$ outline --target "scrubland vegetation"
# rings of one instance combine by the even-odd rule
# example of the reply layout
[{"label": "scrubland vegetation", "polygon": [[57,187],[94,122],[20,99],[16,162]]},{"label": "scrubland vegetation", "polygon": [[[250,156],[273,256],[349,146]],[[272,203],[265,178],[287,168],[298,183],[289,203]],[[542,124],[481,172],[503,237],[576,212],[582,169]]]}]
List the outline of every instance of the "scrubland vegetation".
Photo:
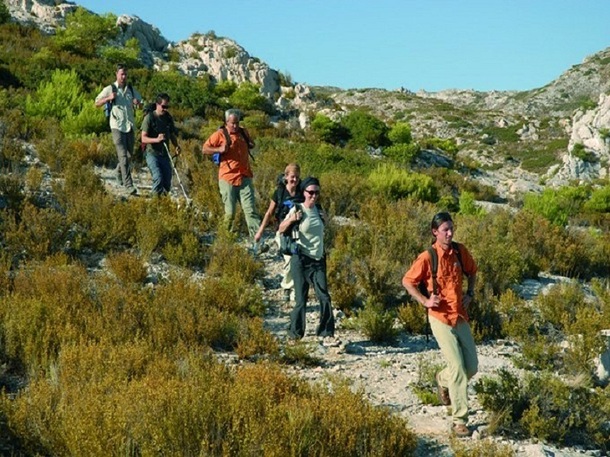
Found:
[{"label": "scrubland vegetation", "polygon": [[[408,123],[380,119],[360,110],[337,122],[318,114],[307,133],[269,125],[272,108],[253,87],[191,79],[176,72],[156,73],[140,65],[136,43],[118,49],[110,44],[116,30],[114,16],[93,17],[78,9],[64,32],[50,38],[29,27],[0,24],[0,167],[0,246],[0,359],[3,365],[0,407],[0,434],[16,455],[255,455],[384,456],[412,455],[417,439],[405,422],[385,410],[373,407],[344,381],[334,380],[331,387],[312,386],[283,372],[284,363],[307,363],[309,355],[298,346],[285,350],[263,327],[262,266],[230,235],[217,230],[222,211],[214,166],[199,154],[201,143],[221,122],[223,109],[234,105],[247,113],[244,122],[258,142],[254,166],[260,211],[264,211],[277,176],[288,162],[300,162],[304,174],[320,176],[324,205],[332,219],[327,231],[329,279],[333,302],[373,340],[391,342],[398,332],[423,333],[423,311],[407,302],[399,281],[406,268],[428,242],[430,218],[439,210],[448,209],[456,214],[456,239],[469,247],[478,263],[477,301],[471,313],[474,333],[479,343],[505,337],[522,347],[514,372],[502,372],[475,385],[481,402],[494,418],[494,431],[610,450],[610,391],[595,380],[591,362],[604,346],[599,333],[610,321],[610,183],[573,187],[531,196],[507,209],[486,214],[472,202],[492,191],[460,177],[455,169],[414,169],[413,160],[425,145],[454,157],[458,146],[447,140],[413,137]],[[159,90],[171,94],[173,114],[181,130],[182,157],[178,166],[188,185],[194,206],[179,205],[169,199],[119,199],[105,191],[93,166],[114,166],[115,154],[102,111],[93,107],[94,96],[114,76],[114,63],[129,62],[131,83],[150,101]],[[512,287],[542,271],[567,276],[571,281],[528,303],[519,298]],[[511,455],[503,446],[468,448],[458,442],[455,455]],[[243,363],[225,367],[213,354],[233,350]],[[167,275],[153,275],[147,265],[164,260],[171,266]],[[32,144],[40,161],[24,167],[25,143]],[[382,147],[383,157],[371,158],[365,146]],[[528,371],[524,378],[515,377],[517,368]],[[83,24],[92,32],[80,36]]]}]

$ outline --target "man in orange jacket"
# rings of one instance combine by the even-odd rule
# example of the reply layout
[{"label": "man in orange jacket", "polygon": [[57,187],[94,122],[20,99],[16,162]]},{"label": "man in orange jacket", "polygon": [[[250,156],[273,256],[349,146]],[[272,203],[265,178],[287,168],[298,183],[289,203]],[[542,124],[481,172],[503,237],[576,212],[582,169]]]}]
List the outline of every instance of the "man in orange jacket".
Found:
[{"label": "man in orange jacket", "polygon": [[249,152],[255,145],[247,131],[240,126],[240,110],[230,109],[225,112],[225,124],[208,138],[203,145],[202,152],[209,155],[219,154],[220,159],[218,176],[219,182],[219,189],[223,200],[225,213],[224,220],[226,229],[231,229],[235,214],[237,201],[239,201],[245,216],[250,236],[253,240],[261,221],[255,206],[255,193],[252,180],[253,176],[249,159]]},{"label": "man in orange jacket", "polygon": [[[436,254],[437,276],[433,278],[432,253],[426,251],[420,254],[403,277],[402,283],[410,295],[427,309],[432,332],[447,363],[447,367],[436,375],[439,398],[444,405],[452,404],[453,414],[453,432],[458,436],[469,436],[471,432],[467,427],[468,413],[467,385],[470,378],[476,374],[478,367],[476,347],[468,322],[467,307],[473,301],[477,267],[470,253],[463,245],[453,242],[454,227],[450,214],[444,211],[435,215],[430,226],[435,240],[432,246]],[[462,290],[463,274],[468,276],[468,285],[466,295]],[[429,297],[421,293],[418,286],[423,281],[429,293]]]}]

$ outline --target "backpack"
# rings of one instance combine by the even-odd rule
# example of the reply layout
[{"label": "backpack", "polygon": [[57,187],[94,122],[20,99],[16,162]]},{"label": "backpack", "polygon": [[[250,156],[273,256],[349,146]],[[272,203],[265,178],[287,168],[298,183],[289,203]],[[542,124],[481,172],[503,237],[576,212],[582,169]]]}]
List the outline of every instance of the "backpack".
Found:
[{"label": "backpack", "polygon": [[[299,250],[298,242],[298,230],[300,221],[298,221],[293,223],[289,229],[285,232],[279,233],[279,248],[280,254],[285,255],[293,255],[298,254]],[[298,204],[293,204],[293,206],[297,206],[298,210]]]},{"label": "backpack", "polygon": [[274,216],[277,223],[281,223],[286,216],[290,210],[295,204],[295,202],[299,197],[299,193],[297,193],[293,196],[287,191],[284,180],[284,174],[280,174],[277,179],[278,201],[275,208]]},{"label": "backpack", "polygon": [[[248,149],[248,153],[250,157],[254,160],[254,158],[250,151],[252,142],[249,136],[246,132],[242,127],[238,127],[238,131],[245,141],[247,145]],[[223,125],[218,128],[218,130],[222,130],[224,136],[226,141],[227,147],[228,149],[232,144],[231,140],[230,135],[226,127]],[[212,160],[218,167],[222,159],[221,153],[213,153],[212,156]]]},{"label": "backpack", "polygon": [[[438,294],[438,289],[437,277],[438,269],[438,257],[436,251],[432,245],[427,250],[430,257],[432,281],[433,287],[432,294]],[[452,241],[452,247],[456,253],[456,257],[464,275],[462,258],[461,257],[460,244],[456,242]],[[418,285],[418,289],[422,295],[429,299],[430,296],[430,291],[428,291],[425,281],[421,281]],[[427,342],[429,341],[430,329],[428,310],[426,307],[426,328],[425,333]]]},{"label": "backpack", "polygon": [[[157,128],[156,122],[157,120],[155,116],[151,114],[156,108],[156,103],[148,103],[143,109],[143,114],[142,123],[146,117],[150,115],[150,125],[154,131],[158,133]],[[143,152],[146,150],[147,145],[141,142],[141,135],[139,135],[137,139],[140,145],[139,149]]]},{"label": "backpack", "polygon": [[[111,114],[112,108],[114,104],[114,98],[113,100],[106,102],[104,106],[104,113],[106,118],[109,119]],[[118,90],[117,86],[113,83],[114,84],[111,84],[112,93],[116,94]],[[131,93],[133,99],[134,97],[135,99],[133,88],[128,82],[127,87]]]}]

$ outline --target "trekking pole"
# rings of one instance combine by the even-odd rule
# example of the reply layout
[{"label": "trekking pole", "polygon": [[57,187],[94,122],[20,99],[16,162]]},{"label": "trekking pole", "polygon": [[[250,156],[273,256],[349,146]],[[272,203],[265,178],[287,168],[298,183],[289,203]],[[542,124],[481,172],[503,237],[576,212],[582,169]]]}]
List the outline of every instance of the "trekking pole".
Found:
[{"label": "trekking pole", "polygon": [[187,206],[191,206],[192,201],[188,196],[186,191],[182,183],[179,175],[176,168],[175,167],[169,150],[164,140],[163,143],[167,154],[172,168],[177,178],[177,180],[186,200],[187,204]]}]

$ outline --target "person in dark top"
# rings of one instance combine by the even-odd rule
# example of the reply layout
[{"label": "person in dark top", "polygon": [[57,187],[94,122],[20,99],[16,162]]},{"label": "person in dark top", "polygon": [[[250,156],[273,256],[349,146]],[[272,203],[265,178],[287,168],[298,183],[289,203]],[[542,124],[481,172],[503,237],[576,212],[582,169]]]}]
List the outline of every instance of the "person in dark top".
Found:
[{"label": "person in dark top", "polygon": [[142,125],[141,141],[146,147],[146,161],[149,169],[152,175],[152,194],[157,195],[168,194],[171,188],[172,176],[172,166],[168,143],[171,141],[175,148],[176,154],[179,154],[181,150],[177,140],[177,131],[173,119],[168,110],[170,99],[169,94],[163,93],[157,96],[154,110],[148,113],[144,118]]},{"label": "person in dark top", "polygon": [[[291,163],[286,166],[281,180],[275,190],[259,228],[254,237],[256,243],[260,243],[265,228],[273,218],[275,220],[276,226],[276,242],[279,246],[278,228],[280,223],[285,217],[296,201],[303,201],[303,194],[299,187],[300,181],[300,166],[295,163]],[[283,291],[283,296],[285,301],[290,301],[291,293],[293,286],[293,280],[290,271],[290,264],[291,256],[284,255],[283,275],[282,276],[281,287]]]}]

